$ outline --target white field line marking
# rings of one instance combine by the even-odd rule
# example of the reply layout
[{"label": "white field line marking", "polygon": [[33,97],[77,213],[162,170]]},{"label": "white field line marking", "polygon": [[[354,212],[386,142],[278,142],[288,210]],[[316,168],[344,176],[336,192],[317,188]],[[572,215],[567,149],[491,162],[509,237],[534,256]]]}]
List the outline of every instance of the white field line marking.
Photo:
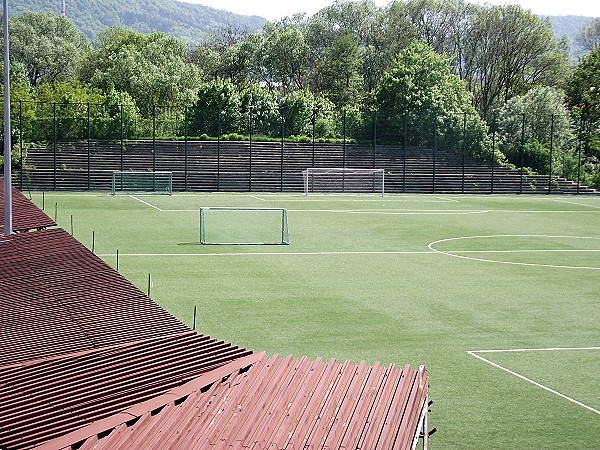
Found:
[{"label": "white field line marking", "polygon": [[554,199],[547,199],[555,202],[570,204],[574,204],[573,205],[589,207],[594,208],[600,208],[600,206],[581,203],[568,201],[564,200]]},{"label": "white field line marking", "polygon": [[578,350],[600,350],[600,347],[570,347],[566,348],[558,347],[552,348],[534,348],[512,349],[493,349],[470,351],[473,353],[498,353],[521,352],[549,351],[555,351]]},{"label": "white field line marking", "polygon": [[524,237],[533,237],[554,238],[565,239],[569,238],[574,239],[595,239],[600,240],[600,237],[589,237],[567,236],[535,235],[485,235],[481,236],[471,236],[443,239],[432,242],[427,247],[434,252],[440,253],[448,256],[476,261],[515,265],[542,267],[593,270],[600,270],[600,267],[586,266],[551,265],[549,264],[524,263],[511,261],[503,261],[471,257],[457,254],[461,251],[446,252],[435,249],[434,246],[439,243],[456,240],[486,238]]},{"label": "white field line marking", "polygon": [[[595,413],[600,415],[600,411],[576,400],[559,392],[545,386],[539,383],[516,372],[510,370],[481,356],[476,354],[476,353],[484,351],[467,351],[467,353],[491,365],[508,373],[532,384],[558,396]],[[563,350],[569,350],[567,349],[560,349]],[[522,351],[528,351],[523,349]],[[589,348],[592,349],[597,349],[595,348]]]},{"label": "white field line marking", "polygon": [[149,203],[136,197],[132,195],[130,195],[130,197],[142,203],[155,209],[159,211],[164,211],[156,206]]},{"label": "white field line marking", "polygon": [[515,250],[471,250],[453,251],[453,253],[467,254],[472,253],[540,253],[547,252],[551,253],[562,252],[568,253],[569,252],[600,252],[600,249],[528,249],[517,249]]},{"label": "white field line marking", "polygon": [[250,197],[261,201],[266,201],[265,199],[254,195],[250,195]]},{"label": "white field line marking", "polygon": [[[303,194],[268,194],[260,196],[266,201],[271,201],[283,199],[287,201],[293,201],[328,202],[332,200],[340,201],[363,202],[404,202],[427,203],[458,203],[458,200],[448,199],[439,197],[431,198],[408,197],[394,196],[385,197],[377,196],[368,197],[344,196],[306,196]],[[173,197],[196,197],[207,198],[211,197],[220,199],[229,198],[238,199],[244,196],[248,196],[248,194],[242,194],[238,195],[226,194],[202,193],[174,193]]]},{"label": "white field line marking", "polygon": [[298,209],[300,210],[288,209],[288,212],[315,212],[338,213],[361,214],[397,215],[452,215],[475,214],[481,214],[486,213],[489,211],[481,210],[468,210],[460,211],[438,210],[402,210],[395,212],[391,210],[320,210]]},{"label": "white field line marking", "polygon": [[[387,255],[402,255],[421,254],[434,255],[436,252],[426,251],[384,251],[380,252],[374,251],[345,251],[335,251],[327,252],[249,252],[245,253],[241,252],[231,253],[123,253],[119,253],[120,256],[164,256],[168,257],[179,256],[193,256],[208,257],[231,256],[250,256],[265,255],[269,256],[274,255],[297,255],[301,256],[306,255]],[[116,253],[110,253],[108,254],[96,254],[96,256],[103,257],[109,257],[116,256]]]},{"label": "white field line marking", "polygon": [[[454,211],[448,210],[392,210],[394,209],[386,210],[339,210],[327,209],[323,210],[319,209],[287,209],[288,212],[311,212],[334,213],[363,214],[395,215],[454,215],[477,214],[481,214],[489,212],[484,210],[458,210]],[[165,209],[160,211],[167,212],[198,212],[199,208],[197,209]]]},{"label": "white field line marking", "polygon": [[449,198],[441,197],[437,196],[439,197],[434,197],[436,198],[445,201],[443,202],[448,202],[459,203],[459,201],[458,200]]}]

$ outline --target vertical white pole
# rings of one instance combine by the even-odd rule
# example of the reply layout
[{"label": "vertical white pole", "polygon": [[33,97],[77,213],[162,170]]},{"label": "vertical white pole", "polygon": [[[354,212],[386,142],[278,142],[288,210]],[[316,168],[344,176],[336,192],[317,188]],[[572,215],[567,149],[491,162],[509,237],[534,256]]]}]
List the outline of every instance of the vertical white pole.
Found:
[{"label": "vertical white pole", "polygon": [[10,112],[10,88],[9,65],[9,50],[8,27],[8,0],[3,0],[3,19],[4,41],[4,236],[12,234],[12,198],[11,175],[11,135]]}]

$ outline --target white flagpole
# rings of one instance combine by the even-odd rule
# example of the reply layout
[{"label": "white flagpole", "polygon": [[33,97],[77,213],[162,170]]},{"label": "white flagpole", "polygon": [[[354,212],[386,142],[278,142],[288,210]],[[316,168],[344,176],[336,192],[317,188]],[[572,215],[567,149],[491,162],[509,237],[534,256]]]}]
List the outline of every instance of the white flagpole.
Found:
[{"label": "white flagpole", "polygon": [[10,112],[10,88],[9,65],[8,13],[8,0],[3,0],[3,19],[4,41],[4,236],[12,234],[12,198],[11,175],[11,135]]}]

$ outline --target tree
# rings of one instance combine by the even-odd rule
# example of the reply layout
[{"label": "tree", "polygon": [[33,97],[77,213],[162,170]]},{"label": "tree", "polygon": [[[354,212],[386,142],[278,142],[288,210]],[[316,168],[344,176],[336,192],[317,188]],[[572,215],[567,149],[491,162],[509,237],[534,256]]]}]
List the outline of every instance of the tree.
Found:
[{"label": "tree", "polygon": [[474,104],[483,116],[487,117],[492,110],[516,95],[521,95],[537,84],[556,84],[564,74],[567,62],[567,55],[560,48],[555,40],[549,23],[517,5],[507,5],[479,9],[468,31],[469,39],[464,48],[464,52],[461,58],[464,69],[462,73],[470,91],[474,93]]},{"label": "tree", "polygon": [[376,94],[378,108],[385,110],[442,112],[447,111],[458,111],[469,108],[470,102],[470,96],[462,80],[450,72],[450,62],[449,58],[435,53],[431,47],[419,41],[415,40],[397,56],[393,68],[385,74]]},{"label": "tree", "polygon": [[191,104],[196,98],[196,93],[200,80],[200,73],[197,67],[184,61],[188,53],[186,45],[173,37],[155,32],[147,35],[114,27],[101,34],[95,44],[95,48],[86,54],[82,64],[81,77],[88,85],[107,91],[112,87],[120,92],[127,92],[134,99],[142,114],[147,116],[155,105],[176,105]]},{"label": "tree", "polygon": [[324,94],[339,107],[345,107],[351,105],[359,105],[362,99],[362,78],[359,72],[360,65],[358,45],[351,34],[347,33],[342,35],[336,39],[332,46],[325,54],[324,63],[322,66],[322,89]]},{"label": "tree", "polygon": [[587,171],[590,175],[590,184],[600,190],[600,69],[600,44],[582,59],[565,83],[568,105],[574,110],[580,112],[581,116],[580,124],[584,125],[585,151],[585,156],[587,160]]},{"label": "tree", "polygon": [[590,20],[588,24],[581,28],[576,37],[576,43],[583,53],[589,53],[595,48],[600,45],[600,17],[597,17]]},{"label": "tree", "polygon": [[598,45],[588,54],[582,58],[580,62],[565,82],[565,89],[569,106],[573,108],[579,108],[585,115],[592,116],[600,115],[600,45]]},{"label": "tree", "polygon": [[272,82],[279,84],[283,92],[289,92],[293,90],[303,89],[308,86],[309,78],[309,62],[311,58],[310,49],[301,30],[297,26],[279,25],[274,25],[267,28],[262,53],[262,60],[267,78]]},{"label": "tree", "polygon": [[27,12],[21,15],[11,18],[9,22],[9,28],[11,60],[22,65],[30,84],[35,86],[43,82],[49,82],[71,79],[76,73],[77,65],[82,54],[89,46],[86,36],[80,32],[65,16],[53,14],[48,12]]},{"label": "tree", "polygon": [[[464,83],[458,76],[451,73],[449,58],[435,53],[431,47],[419,41],[414,41],[396,57],[393,69],[385,74],[379,87],[376,92],[376,104],[385,116],[386,128],[392,131],[397,136],[403,134],[403,124],[406,119],[407,130],[412,138],[411,144],[420,145],[434,145],[437,140],[449,149],[457,150],[468,147],[470,156],[481,158],[486,157],[486,131],[485,126],[471,105],[471,96]],[[468,136],[469,146],[462,141]]]},{"label": "tree", "polygon": [[217,78],[208,82],[203,83],[199,86],[196,103],[191,109],[188,116],[188,131],[190,134],[216,136],[228,133],[246,133],[246,128],[241,110],[241,101],[239,93],[236,89],[235,85],[229,80]]},{"label": "tree", "polygon": [[[577,143],[577,137],[574,125],[568,110],[564,107],[565,101],[565,96],[563,92],[549,87],[537,87],[520,96],[516,96],[509,100],[498,112],[497,119],[498,138],[501,149],[511,163],[532,168],[540,173],[549,174],[551,165],[555,174],[559,162],[572,157]],[[552,150],[552,161],[549,159]]]}]

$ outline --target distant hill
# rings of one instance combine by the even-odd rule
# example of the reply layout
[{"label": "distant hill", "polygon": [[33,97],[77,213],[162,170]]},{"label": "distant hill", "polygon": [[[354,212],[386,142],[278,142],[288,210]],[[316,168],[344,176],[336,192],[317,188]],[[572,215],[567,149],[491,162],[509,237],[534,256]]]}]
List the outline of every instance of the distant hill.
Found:
[{"label": "distant hill", "polygon": [[[209,33],[229,26],[254,32],[260,30],[267,20],[257,16],[245,16],[197,4],[193,4],[172,0],[66,0],[66,14],[79,29],[92,39],[100,32],[112,26],[118,26],[140,32],[147,33],[158,31],[175,36],[187,43],[198,43]],[[61,0],[11,0],[9,8],[10,16],[18,15],[28,11],[47,11],[59,13],[61,9]]]},{"label": "distant hill", "polygon": [[566,36],[569,40],[571,48],[571,54],[575,60],[582,54],[576,44],[575,39],[581,28],[587,25],[594,18],[585,16],[566,15],[568,16],[549,16],[548,19],[550,20],[554,32],[557,37],[561,37]]}]

